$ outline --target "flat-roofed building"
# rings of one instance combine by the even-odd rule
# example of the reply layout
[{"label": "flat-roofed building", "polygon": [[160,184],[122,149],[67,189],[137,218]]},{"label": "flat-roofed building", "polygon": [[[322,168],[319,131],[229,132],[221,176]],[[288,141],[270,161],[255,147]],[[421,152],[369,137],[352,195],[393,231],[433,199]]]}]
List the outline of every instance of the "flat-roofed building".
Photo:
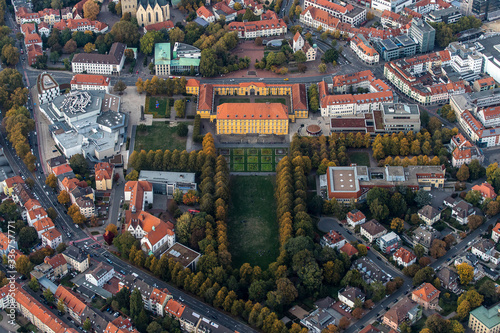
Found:
[{"label": "flat-roofed building", "polygon": [[495,333],[499,332],[500,328],[500,315],[499,317],[500,309],[500,302],[489,308],[489,309],[483,306],[481,306],[471,311],[469,317],[469,322],[468,327],[475,333]]},{"label": "flat-roofed building", "polygon": [[419,132],[421,128],[420,113],[419,108],[417,104],[386,103],[382,104],[383,108],[384,130],[389,133],[394,133],[405,132],[413,131],[414,133]]},{"label": "flat-roofed building", "polygon": [[156,171],[145,170],[141,170],[139,176],[139,181],[147,181],[152,184],[153,193],[167,195],[173,195],[174,191],[178,189],[185,193],[191,190],[197,190],[197,185],[195,181],[195,173],[170,172]]},{"label": "flat-roofed building", "polygon": [[37,90],[39,102],[40,104],[49,103],[55,98],[60,95],[60,90],[58,82],[48,73],[44,72],[38,76],[37,81]]},{"label": "flat-roofed building", "polygon": [[177,242],[175,244],[165,251],[162,256],[166,254],[167,258],[171,258],[175,261],[181,263],[182,267],[189,268],[193,271],[196,271],[196,266],[201,256],[201,254]]}]

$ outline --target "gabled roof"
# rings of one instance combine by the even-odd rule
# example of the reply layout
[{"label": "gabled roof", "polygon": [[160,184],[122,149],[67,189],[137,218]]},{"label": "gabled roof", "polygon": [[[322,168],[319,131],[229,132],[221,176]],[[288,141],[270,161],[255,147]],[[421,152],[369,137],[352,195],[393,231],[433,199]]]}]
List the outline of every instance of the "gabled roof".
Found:
[{"label": "gabled roof", "polygon": [[60,284],[54,295],[56,299],[61,300],[63,301],[65,305],[75,313],[79,315],[81,315],[85,309],[86,308],[86,304],[75,294],[71,291],[65,287],[61,285]]},{"label": "gabled roof", "polygon": [[408,250],[402,247],[395,252],[393,256],[396,258],[400,258],[404,263],[408,264],[414,260],[416,259],[416,255],[411,252]]},{"label": "gabled roof", "polygon": [[8,178],[4,181],[6,184],[7,188],[11,188],[15,186],[13,185],[20,183],[20,184],[24,184],[25,183],[21,176],[15,176],[13,177]]},{"label": "gabled roof", "polygon": [[58,253],[60,254],[55,255],[51,258],[47,257],[45,257],[44,262],[52,266],[52,268],[54,268],[58,267],[67,263],[67,262],[62,253]]},{"label": "gabled roof", "polygon": [[36,232],[40,232],[53,228],[55,228],[55,226],[52,220],[48,217],[44,217],[39,220],[35,222],[34,221],[33,227],[38,231]]},{"label": "gabled roof", "polygon": [[374,235],[376,235],[382,232],[388,230],[382,226],[379,222],[374,219],[371,220],[361,225],[361,229],[362,228],[368,233],[373,236]]},{"label": "gabled roof", "polygon": [[70,165],[66,163],[52,168],[52,172],[53,172],[55,176],[58,176],[66,173],[73,172],[73,170],[70,166]]},{"label": "gabled roof", "polygon": [[48,241],[52,241],[62,236],[62,235],[57,229],[53,228],[53,229],[48,230],[43,233],[42,234],[42,238],[44,238],[48,240]]},{"label": "gabled roof", "polygon": [[345,240],[345,238],[339,233],[334,230],[331,230],[331,231],[323,236],[324,239],[330,244],[336,244],[340,242]]},{"label": "gabled roof", "polygon": [[170,299],[167,303],[165,307],[165,311],[174,316],[178,318],[180,318],[182,315],[186,307],[185,305],[173,299]]},{"label": "gabled roof", "polygon": [[426,218],[431,220],[435,218],[436,216],[440,215],[440,211],[433,207],[429,205],[426,205],[418,211],[418,213]]},{"label": "gabled roof", "polygon": [[356,209],[357,210],[355,210],[348,212],[347,217],[348,218],[355,223],[356,223],[364,219],[366,219],[366,217],[361,211]]},{"label": "gabled roof", "polygon": [[485,182],[480,185],[476,185],[472,187],[472,190],[478,191],[480,192],[482,197],[485,198],[494,199],[498,196],[497,195],[495,192],[495,190],[492,185],[486,182]]},{"label": "gabled roof", "polygon": [[40,208],[42,207],[39,201],[35,199],[29,199],[24,205],[25,209],[28,211],[38,208]]},{"label": "gabled roof", "polygon": [[358,253],[358,251],[352,244],[348,243],[347,243],[338,250],[343,253],[344,253],[350,257]]}]

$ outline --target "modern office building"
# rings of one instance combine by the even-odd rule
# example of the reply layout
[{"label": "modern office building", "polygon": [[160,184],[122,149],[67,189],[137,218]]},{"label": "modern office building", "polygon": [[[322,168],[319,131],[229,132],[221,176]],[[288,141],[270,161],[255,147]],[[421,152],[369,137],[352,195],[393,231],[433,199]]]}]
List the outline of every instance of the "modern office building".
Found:
[{"label": "modern office building", "polygon": [[414,18],[412,20],[411,26],[409,30],[409,35],[418,45],[418,52],[423,53],[432,51],[434,49],[435,39],[436,30],[428,23],[424,19]]},{"label": "modern office building", "polygon": [[386,61],[390,61],[394,59],[402,58],[406,57],[410,57],[416,54],[418,45],[416,42],[407,35],[402,35],[390,38],[381,40],[375,40],[373,44],[375,48],[379,53],[382,59]]},{"label": "modern office building", "polygon": [[195,173],[168,172],[158,171],[141,170],[139,176],[139,181],[147,181],[151,183],[153,187],[153,193],[161,194],[166,195],[173,195],[175,189],[178,189],[185,193],[190,190],[197,190],[197,185],[195,181]]}]

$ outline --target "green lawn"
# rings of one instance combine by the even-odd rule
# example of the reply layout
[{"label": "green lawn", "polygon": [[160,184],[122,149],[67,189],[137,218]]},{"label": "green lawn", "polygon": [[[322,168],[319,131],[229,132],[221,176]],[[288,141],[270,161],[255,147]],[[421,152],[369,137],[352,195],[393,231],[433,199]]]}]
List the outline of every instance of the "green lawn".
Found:
[{"label": "green lawn", "polygon": [[[146,96],[146,108],[145,113],[153,114],[154,119],[155,118],[166,118],[170,117],[170,111],[169,100],[171,100],[167,97],[152,96],[148,96],[147,98]],[[158,100],[158,108],[156,107],[156,103]]]},{"label": "green lawn", "polygon": [[370,167],[370,161],[368,153],[364,152],[352,152],[354,153],[349,153],[348,156],[349,158],[351,163],[354,163],[358,165],[359,166],[365,166]]},{"label": "green lawn", "polygon": [[257,98],[255,99],[255,103],[268,103],[266,102],[273,103],[280,103],[286,105],[286,99],[284,98],[279,98],[272,97],[268,98]]},{"label": "green lawn", "polygon": [[234,267],[240,267],[243,263],[247,263],[260,266],[262,269],[266,269],[270,263],[279,255],[278,226],[276,220],[274,193],[274,188],[275,176],[234,176],[230,178],[231,198],[229,209],[228,236],[231,240],[230,250]]},{"label": "green lawn", "polygon": [[250,103],[250,99],[248,98],[220,98],[219,100],[219,104],[228,103]]},{"label": "green lawn", "polygon": [[176,131],[176,127],[170,127],[169,125],[162,122],[155,122],[150,126],[146,127],[146,131],[142,132],[137,129],[135,140],[135,150],[139,151],[143,149],[147,151],[152,150],[157,150],[159,149],[164,150],[168,149],[172,151],[176,149],[181,151],[186,149],[186,142],[187,138],[182,138],[177,135]]}]

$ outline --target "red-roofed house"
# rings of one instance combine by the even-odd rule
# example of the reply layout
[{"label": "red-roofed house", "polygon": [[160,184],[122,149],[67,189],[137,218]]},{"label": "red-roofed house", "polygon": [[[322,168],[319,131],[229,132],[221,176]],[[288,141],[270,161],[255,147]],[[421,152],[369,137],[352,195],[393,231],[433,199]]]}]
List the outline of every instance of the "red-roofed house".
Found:
[{"label": "red-roofed house", "polygon": [[44,263],[48,264],[52,267],[53,271],[52,275],[57,278],[66,275],[68,271],[67,264],[67,262],[62,253],[58,253],[60,254],[55,255],[51,258],[45,256]]},{"label": "red-roofed house", "polygon": [[110,78],[101,75],[83,74],[75,74],[72,79],[70,83],[71,83],[71,90],[102,90],[109,94]]},{"label": "red-roofed house", "polygon": [[[41,236],[45,231],[50,230],[55,228],[55,226],[52,220],[48,217],[44,217],[34,222],[32,225],[36,230],[38,234],[38,237],[42,237]],[[42,207],[41,209],[44,211]]]},{"label": "red-roofed house", "polygon": [[144,33],[146,33],[149,31],[160,31],[160,30],[164,29],[167,31],[168,31],[174,28],[174,25],[172,21],[171,20],[168,20],[161,22],[145,26],[144,29]]},{"label": "red-roofed house", "polygon": [[21,31],[25,36],[27,35],[36,33],[36,28],[35,23],[29,22],[31,23],[25,23],[21,25]]},{"label": "red-roofed house", "polygon": [[170,222],[165,222],[154,216],[144,211],[133,212],[130,210],[126,210],[125,217],[126,230],[130,232],[134,237],[141,240],[141,249],[148,254],[153,254],[173,246],[175,241],[174,225]]},{"label": "red-roofed house", "polygon": [[361,34],[357,34],[352,38],[350,42],[350,46],[353,51],[361,60],[367,64],[371,65],[375,65],[379,62],[380,56],[378,52],[371,45],[369,41]]},{"label": "red-roofed house", "polygon": [[59,285],[59,286],[53,296],[58,300],[62,300],[64,304],[66,312],[79,323],[83,322],[82,321],[82,317],[83,313],[87,306],[79,297],[66,287]]},{"label": "red-roofed house", "polygon": [[321,246],[330,246],[328,247],[339,249],[345,245],[346,241],[344,237],[334,230],[331,230],[331,231],[323,236],[320,242]]},{"label": "red-roofed house", "polygon": [[27,51],[30,45],[37,45],[41,47],[42,47],[42,42],[41,37],[37,34],[39,33],[36,33],[32,34],[26,34],[24,40],[25,46]]},{"label": "red-roofed house", "polygon": [[58,245],[62,243],[62,235],[57,229],[53,228],[42,233],[41,238],[43,247],[48,246],[53,249],[55,250],[56,249]]},{"label": "red-roofed house", "polygon": [[495,200],[497,196],[494,189],[492,185],[486,182],[485,182],[480,185],[476,185],[472,187],[472,190],[479,191],[481,194],[481,203],[485,201],[484,200],[488,199]]},{"label": "red-roofed house", "polygon": [[129,208],[132,213],[134,213],[142,210],[147,203],[153,203],[153,187],[151,183],[147,181],[129,181],[125,184],[124,193],[125,201],[129,201]]},{"label": "red-roofed house", "polygon": [[51,28],[49,24],[45,22],[41,22],[38,26],[38,33],[42,36],[49,37],[51,30]]},{"label": "red-roofed house", "polygon": [[29,65],[33,65],[36,63],[37,59],[39,56],[43,56],[43,51],[41,46],[37,44],[32,44],[34,45],[29,45],[27,48],[27,57],[28,63]]},{"label": "red-roofed house", "polygon": [[500,222],[496,224],[492,231],[491,239],[495,242],[498,242],[500,238]]},{"label": "red-roofed house", "polygon": [[105,162],[101,162],[94,165],[95,172],[95,176],[96,190],[100,190],[104,191],[112,189],[113,183],[114,167],[109,163]]},{"label": "red-roofed house", "polygon": [[285,22],[281,19],[272,19],[268,20],[248,22],[231,22],[228,26],[229,31],[238,31],[238,38],[255,38],[259,37],[270,36],[283,35],[287,33],[287,26]]},{"label": "red-roofed house", "polygon": [[12,196],[13,191],[16,184],[23,184],[25,183],[22,177],[20,176],[15,176],[5,179],[2,183],[2,187],[5,195],[10,196],[8,197]]},{"label": "red-roofed house", "polygon": [[215,21],[216,19],[214,14],[204,6],[201,7],[197,9],[199,10],[196,11],[197,15],[197,17],[201,18],[210,23],[216,22]]},{"label": "red-roofed house", "polygon": [[406,267],[407,267],[415,263],[417,258],[415,254],[414,254],[408,250],[402,247],[401,247],[394,253],[393,258],[396,263],[401,266]]},{"label": "red-roofed house", "polygon": [[165,312],[175,317],[180,318],[186,307],[185,305],[173,299],[169,299],[165,307]]},{"label": "red-roofed house", "polygon": [[157,316],[164,316],[165,312],[164,311],[167,303],[172,297],[171,293],[166,289],[161,290],[157,288],[154,288],[149,298],[149,304],[150,302],[148,309],[149,309]]},{"label": "red-roofed house", "polygon": [[358,250],[352,245],[349,243],[347,243],[338,250],[343,253],[350,257],[354,255],[358,254]]},{"label": "red-roofed house", "polygon": [[348,212],[346,220],[349,225],[354,228],[355,226],[360,225],[366,222],[366,217],[361,211],[356,209],[350,212]]},{"label": "red-roofed house", "polygon": [[323,10],[313,7],[306,7],[300,15],[300,22],[308,26],[318,29],[318,27],[322,27],[322,31],[334,31],[337,27],[339,23],[339,19],[333,16],[327,12]]},{"label": "red-roofed house", "polygon": [[425,309],[436,309],[440,307],[438,306],[440,291],[435,288],[432,284],[428,283],[424,283],[414,291],[412,293],[412,300],[419,304]]},{"label": "red-roofed house", "polygon": [[34,223],[45,218],[48,218],[48,215],[44,208],[37,208],[28,212],[27,219],[28,219],[28,223],[30,226],[34,226]]},{"label": "red-roofed house", "polygon": [[495,88],[496,84],[495,80],[491,77],[487,76],[489,77],[482,78],[475,81],[474,80],[473,87],[473,91],[477,92],[482,91],[493,89]]},{"label": "red-roofed house", "polygon": [[12,249],[17,249],[18,247],[15,237],[9,238],[9,235],[6,233],[1,233],[0,231],[0,256],[2,256],[7,255],[10,251]]},{"label": "red-roofed house", "polygon": [[327,0],[305,0],[304,4],[304,8],[313,7],[326,11],[329,14],[337,18],[343,22],[347,23],[353,26],[357,26],[366,20],[366,10],[354,11],[355,7],[350,4],[343,6],[337,3],[331,2]]}]

